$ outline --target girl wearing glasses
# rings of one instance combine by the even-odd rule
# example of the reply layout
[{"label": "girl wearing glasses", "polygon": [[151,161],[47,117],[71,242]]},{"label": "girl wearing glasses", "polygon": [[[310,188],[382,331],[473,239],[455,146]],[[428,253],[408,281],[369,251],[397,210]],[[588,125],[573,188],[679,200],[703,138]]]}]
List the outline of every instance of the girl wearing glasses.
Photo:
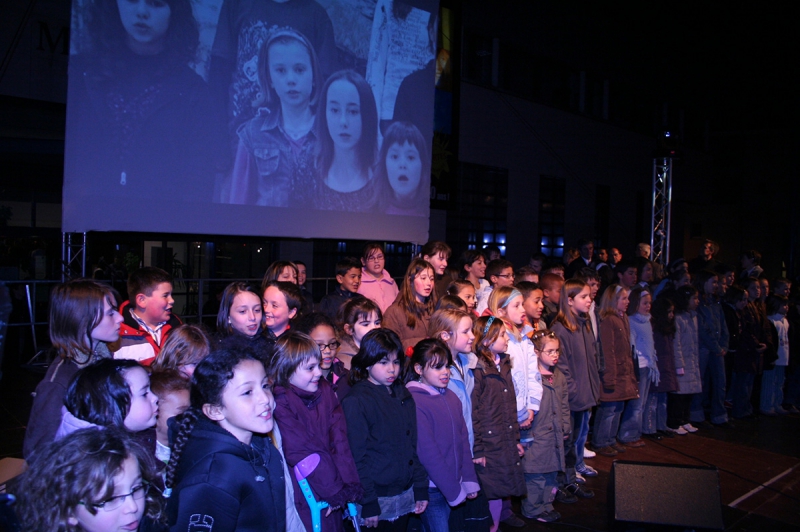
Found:
[{"label": "girl wearing glasses", "polygon": [[322,374],[322,379],[327,380],[336,392],[343,376],[346,381],[347,370],[342,367],[341,363],[335,364],[336,357],[341,344],[337,338],[334,324],[324,313],[314,312],[304,317],[295,330],[309,335],[316,344],[320,352],[319,368]]},{"label": "girl wearing glasses", "polygon": [[155,477],[149,453],[124,432],[110,427],[101,430],[93,428],[78,431],[57,442],[48,444],[39,451],[21,480],[16,509],[25,531],[81,531],[85,532],[148,531],[167,530],[159,521],[162,507],[161,498],[156,489],[148,489]]},{"label": "girl wearing glasses", "polygon": [[532,430],[534,437],[532,442],[526,446],[523,464],[527,489],[527,497],[522,500],[522,512],[525,517],[543,522],[552,522],[560,519],[560,514],[552,506],[558,484],[557,477],[559,471],[564,471],[566,467],[565,462],[564,444],[571,433],[571,417],[569,405],[569,397],[566,379],[557,366],[559,355],[559,341],[554,332],[546,330],[533,332],[532,340],[538,354],[538,367],[542,377],[543,391],[541,406],[539,413],[534,419]]}]

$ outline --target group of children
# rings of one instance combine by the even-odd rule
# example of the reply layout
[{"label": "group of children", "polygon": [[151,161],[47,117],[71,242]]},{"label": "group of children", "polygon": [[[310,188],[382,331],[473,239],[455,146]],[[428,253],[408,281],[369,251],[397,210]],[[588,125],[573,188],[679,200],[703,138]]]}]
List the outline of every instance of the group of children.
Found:
[{"label": "group of children", "polygon": [[[298,271],[294,262],[275,263],[258,288],[236,281],[224,290],[214,333],[181,321],[172,312],[171,278],[158,268],[143,268],[131,274],[126,303],[108,286],[89,280],[71,281],[56,288],[51,299],[50,334],[57,356],[37,390],[23,450],[30,467],[18,484],[18,512],[26,530],[324,530],[343,530],[345,517],[382,530],[488,530],[525,524],[512,510],[510,500],[520,496],[522,516],[544,522],[559,520],[553,501],[572,502],[595,495],[584,483],[598,472],[586,464],[590,419],[594,415],[591,448],[608,457],[644,445],[642,435],[658,439],[694,432],[708,405],[712,424],[729,425],[724,402],[731,398],[735,416],[748,415],[754,375],[762,371],[761,411],[769,416],[783,411],[782,389],[791,333],[786,298],[775,293],[762,301],[759,280],[747,278],[740,289],[710,271],[692,275],[693,285],[663,287],[654,301],[650,285],[611,283],[596,300],[602,283],[597,268],[579,268],[575,278],[557,281],[528,267],[517,272],[502,258],[488,261],[480,250],[463,253],[455,279],[448,278],[449,246],[431,241],[411,263],[399,288],[386,271],[383,246],[368,244],[361,261],[346,258],[337,267],[338,289],[320,302],[316,313],[297,285]],[[725,357],[733,352],[733,385],[726,388]]]}]

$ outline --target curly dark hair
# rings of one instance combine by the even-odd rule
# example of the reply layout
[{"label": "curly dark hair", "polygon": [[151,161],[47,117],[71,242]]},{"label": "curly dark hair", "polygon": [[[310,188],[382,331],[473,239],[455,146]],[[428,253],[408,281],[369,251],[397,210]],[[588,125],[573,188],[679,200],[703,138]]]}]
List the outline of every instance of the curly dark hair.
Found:
[{"label": "curly dark hair", "polygon": [[[138,463],[143,480],[150,484],[155,482],[157,475],[153,466],[153,460],[149,452],[124,431],[113,428],[90,428],[77,431],[58,441],[50,443],[37,453],[20,480],[16,510],[22,523],[22,530],[28,532],[69,532],[82,530],[79,526],[70,524],[69,517],[73,515],[76,507],[83,502],[89,512],[96,513],[97,509],[93,505],[114,496],[114,479],[121,471],[124,461],[133,456]],[[155,520],[160,520],[163,504],[159,490],[151,489],[146,493],[145,510],[147,516]]]},{"label": "curly dark hair", "polygon": [[165,485],[168,489],[174,487],[176,480],[176,474],[181,455],[198,420],[204,415],[202,409],[205,404],[220,405],[222,401],[222,396],[227,384],[234,376],[234,370],[242,361],[251,360],[264,364],[256,351],[255,346],[251,346],[245,343],[237,343],[226,346],[214,351],[197,365],[192,377],[192,384],[190,394],[191,407],[175,418],[175,426],[176,434],[167,468]]}]

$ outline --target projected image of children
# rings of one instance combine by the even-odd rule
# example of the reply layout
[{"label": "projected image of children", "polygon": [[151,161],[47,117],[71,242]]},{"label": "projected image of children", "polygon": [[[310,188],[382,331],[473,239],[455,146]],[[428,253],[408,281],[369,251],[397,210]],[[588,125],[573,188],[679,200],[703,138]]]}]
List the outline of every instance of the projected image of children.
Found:
[{"label": "projected image of children", "polygon": [[376,158],[378,143],[378,125],[377,110],[372,90],[361,75],[351,70],[342,70],[330,76],[320,94],[320,111],[317,115],[316,126],[318,145],[313,163],[299,168],[293,191],[293,205],[348,212],[363,212],[372,210],[374,206],[374,197],[372,168]]},{"label": "projected image of children", "polygon": [[316,145],[316,138],[312,130],[314,123],[314,109],[322,81],[315,51],[305,36],[290,28],[273,30],[259,56],[258,73],[266,94],[265,107],[261,108],[258,116],[241,125],[237,131],[239,142],[231,180],[229,203],[282,207],[288,207],[290,186],[299,161],[309,161]]},{"label": "projected image of children", "polygon": [[375,178],[376,202],[377,212],[398,215],[421,215],[430,193],[430,152],[420,131],[415,125],[409,122],[395,122],[387,128],[378,160]]},{"label": "projected image of children", "polygon": [[[216,149],[221,143],[205,125],[210,104],[210,97],[205,82],[189,67],[198,47],[198,31],[189,0],[120,0],[87,3],[89,12],[80,13],[89,23],[82,42],[90,44],[71,58],[65,175],[80,175],[84,185],[79,192],[82,196],[141,198],[169,195],[179,200],[207,202],[212,191]],[[70,180],[65,180],[65,187],[71,186]]]}]

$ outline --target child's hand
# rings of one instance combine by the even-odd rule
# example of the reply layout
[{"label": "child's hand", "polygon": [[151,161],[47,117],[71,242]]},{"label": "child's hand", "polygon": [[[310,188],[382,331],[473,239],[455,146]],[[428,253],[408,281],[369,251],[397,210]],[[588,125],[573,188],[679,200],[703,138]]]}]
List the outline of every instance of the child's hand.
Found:
[{"label": "child's hand", "polygon": [[534,416],[534,414],[533,410],[528,410],[528,416],[526,420],[520,424],[520,428],[524,430],[528,429],[531,427]]},{"label": "child's hand", "polygon": [[327,517],[333,512],[339,509],[339,507],[328,506],[325,516],[326,517]]},{"label": "child's hand", "polygon": [[759,347],[755,350],[759,353],[763,353],[766,349],[767,348],[766,344],[762,343],[759,343],[758,345]]},{"label": "child's hand", "polygon": [[681,376],[685,374],[684,368],[677,368],[676,370],[676,374]]},{"label": "child's hand", "polygon": [[523,446],[519,443],[516,444],[519,456],[522,457],[524,454],[524,450]]},{"label": "child's hand", "polygon": [[474,492],[472,493],[468,493],[466,497],[468,498],[466,499],[473,499],[477,497],[478,492]]},{"label": "child's hand", "polygon": [[364,518],[364,525],[365,527],[372,528],[377,527],[379,519],[379,516],[374,516],[372,517]]},{"label": "child's hand", "polygon": [[484,467],[486,467],[486,458],[484,457],[480,457],[482,458],[473,458],[473,462],[474,464],[478,464]]},{"label": "child's hand", "polygon": [[414,513],[416,514],[420,514],[424,512],[427,507],[428,503],[428,501],[416,501],[415,504],[415,508]]}]

